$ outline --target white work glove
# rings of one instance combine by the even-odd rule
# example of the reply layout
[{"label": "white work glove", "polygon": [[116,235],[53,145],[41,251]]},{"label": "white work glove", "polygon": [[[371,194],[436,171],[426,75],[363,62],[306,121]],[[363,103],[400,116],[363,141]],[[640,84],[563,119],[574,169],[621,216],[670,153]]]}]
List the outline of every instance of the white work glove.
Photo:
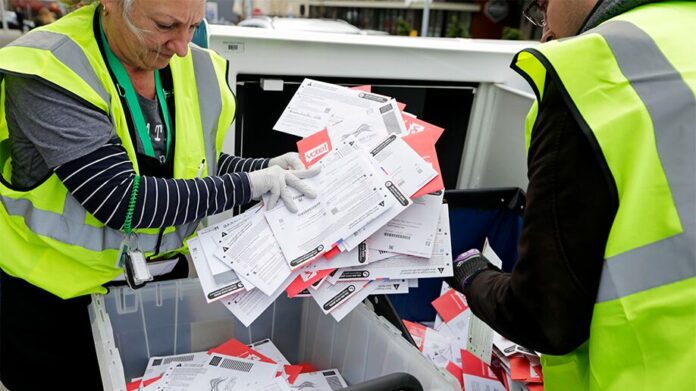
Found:
[{"label": "white work glove", "polygon": [[259,199],[264,194],[270,192],[270,198],[267,207],[268,210],[274,208],[279,198],[285,203],[287,209],[295,214],[298,210],[287,187],[289,186],[294,188],[309,198],[316,198],[317,195],[313,188],[301,180],[312,177],[320,173],[320,166],[306,170],[285,170],[278,166],[272,166],[261,170],[254,171],[249,173],[250,184],[253,199]]},{"label": "white work glove", "polygon": [[294,152],[290,152],[274,158],[269,159],[269,166],[278,166],[284,169],[303,170],[306,168],[300,159],[298,153]]}]

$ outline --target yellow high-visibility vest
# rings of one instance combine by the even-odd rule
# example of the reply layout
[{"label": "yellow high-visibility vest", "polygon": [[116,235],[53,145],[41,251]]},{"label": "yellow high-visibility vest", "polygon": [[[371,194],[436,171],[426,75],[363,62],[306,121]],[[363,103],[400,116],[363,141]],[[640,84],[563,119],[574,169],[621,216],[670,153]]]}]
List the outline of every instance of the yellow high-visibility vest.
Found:
[{"label": "yellow high-visibility vest", "polygon": [[[135,170],[139,174],[134,144],[130,137],[124,110],[94,35],[95,14],[98,4],[82,8],[51,24],[32,31],[0,50],[0,231],[4,246],[0,260],[0,268],[10,275],[21,278],[62,298],[69,298],[94,293],[106,293],[102,285],[123,272],[117,265],[118,250],[125,234],[105,226],[84,209],[70,194],[55,173],[32,189],[18,189],[10,184],[11,162],[5,107],[4,76],[8,74],[40,78],[75,96],[109,116]],[[225,134],[234,118],[235,99],[227,84],[227,62],[211,51],[190,44],[186,57],[173,57],[169,64],[173,81],[175,108],[174,178],[194,178],[205,158],[204,175],[216,174],[219,154]],[[158,253],[164,254],[183,251],[185,238],[194,233],[198,221],[178,226],[165,228]],[[139,248],[148,256],[157,248],[159,229],[134,230]]]},{"label": "yellow high-visibility vest", "polygon": [[[696,3],[674,1],[644,5],[614,18],[574,38],[547,43],[518,53],[512,65],[529,81],[537,96],[537,102],[542,102],[546,85],[552,83],[558,88],[595,150],[611,186],[615,188],[619,205],[605,249],[605,258],[588,341],[570,355],[542,357],[545,390],[615,390],[619,391],[664,390],[696,391],[696,46],[693,41],[696,21]],[[534,104],[527,121],[527,146],[535,126],[538,104]]]}]

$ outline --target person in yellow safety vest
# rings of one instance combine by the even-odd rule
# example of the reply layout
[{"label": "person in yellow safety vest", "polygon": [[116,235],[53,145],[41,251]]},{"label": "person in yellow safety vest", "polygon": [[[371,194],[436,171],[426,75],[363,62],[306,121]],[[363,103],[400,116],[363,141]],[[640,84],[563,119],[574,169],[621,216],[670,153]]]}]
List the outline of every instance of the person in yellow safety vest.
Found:
[{"label": "person in yellow safety vest", "polygon": [[534,0],[524,12],[533,23],[544,28],[542,45],[517,53],[511,66],[529,82],[537,98],[526,121],[529,188],[517,263],[511,274],[496,270],[476,249],[460,255],[454,263],[454,287],[464,293],[473,312],[506,338],[541,352],[545,390],[696,390],[696,57],[693,43],[696,19],[696,1],[610,0]]},{"label": "person in yellow safety vest", "polygon": [[293,187],[311,198],[317,195],[302,179],[315,175],[317,170],[305,170],[295,152],[270,159],[240,158],[221,152],[224,136],[235,117],[235,98],[227,83],[228,62],[216,54],[189,43],[204,14],[204,0],[103,0],[82,8],[49,25],[30,32],[0,50],[0,236],[3,241],[0,264],[0,379],[10,390],[102,389],[87,309],[91,293],[106,293],[105,285],[123,274],[131,286],[142,283],[132,271],[141,254],[149,260],[179,260],[173,272],[160,278],[186,277],[189,268],[183,256],[186,241],[195,231],[201,219],[251,201],[270,191],[269,208],[281,199],[290,210],[297,210],[287,187]]}]

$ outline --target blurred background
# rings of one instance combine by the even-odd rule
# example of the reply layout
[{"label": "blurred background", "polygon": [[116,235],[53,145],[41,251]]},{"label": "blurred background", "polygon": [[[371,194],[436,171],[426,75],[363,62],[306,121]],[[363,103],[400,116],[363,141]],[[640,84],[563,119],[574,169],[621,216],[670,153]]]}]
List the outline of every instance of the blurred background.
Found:
[{"label": "blurred background", "polygon": [[[537,40],[542,33],[520,16],[525,0],[313,0],[208,0],[206,6],[206,18],[210,24],[238,25],[247,27],[373,35],[397,35],[419,37],[472,38],[518,40]],[[57,0],[0,0],[3,34],[0,43],[16,38],[21,32],[50,23],[64,15],[68,10]]]}]

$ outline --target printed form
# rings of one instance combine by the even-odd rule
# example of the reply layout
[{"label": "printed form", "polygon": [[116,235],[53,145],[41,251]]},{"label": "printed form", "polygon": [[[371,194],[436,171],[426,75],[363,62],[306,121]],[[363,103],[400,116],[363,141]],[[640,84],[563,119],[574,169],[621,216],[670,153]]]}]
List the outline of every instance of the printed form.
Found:
[{"label": "printed form", "polygon": [[202,367],[203,371],[199,372],[189,386],[191,390],[257,390],[274,380],[278,368],[278,364],[272,364],[259,361],[248,360],[215,354],[212,354],[206,363]]},{"label": "printed form", "polygon": [[189,251],[206,299],[207,303],[211,303],[231,294],[237,293],[245,290],[245,286],[240,279],[232,279],[228,282],[221,282],[216,281],[211,271],[198,236],[187,241]]},{"label": "printed form", "polygon": [[368,239],[368,248],[427,258],[432,256],[433,249],[444,192],[439,192],[435,194],[428,194],[413,200],[413,205],[398,215]]},{"label": "printed form", "polygon": [[238,239],[227,246],[225,254],[230,265],[238,275],[242,276],[254,286],[267,295],[272,295],[292,273],[278,244],[275,240],[272,232],[264,216],[263,209],[258,209],[253,213],[252,217],[246,220],[247,225]]},{"label": "printed form", "polygon": [[[438,175],[431,165],[424,160],[401,138],[391,135],[382,141],[370,151],[381,170],[386,173],[400,191],[407,197],[402,199],[383,214],[379,216],[364,227],[346,239],[341,244],[341,249],[349,251],[363,241],[369,238],[388,223],[411,207],[412,202],[409,198]],[[438,216],[437,210],[434,216]]]},{"label": "printed form", "polygon": [[392,182],[385,176],[374,169],[366,153],[346,144],[328,155],[317,164],[323,165],[321,173],[315,177],[306,179],[319,193],[318,197],[312,200],[293,191],[298,209],[296,214],[288,211],[282,202],[274,208],[264,214],[290,266],[294,270],[308,263],[327,251],[337,242],[353,233],[389,208],[396,200]]},{"label": "printed form", "polygon": [[273,294],[269,296],[257,289],[228,296],[221,300],[228,310],[233,313],[238,320],[247,327],[263,313],[266,309],[272,305],[275,301],[297,276],[297,272],[293,272]]},{"label": "printed form", "polygon": [[353,267],[341,270],[334,276],[329,278],[328,282],[383,279],[405,279],[447,277],[453,275],[452,267],[451,246],[449,231],[449,217],[447,204],[441,205],[438,227],[431,258],[423,258],[404,255],[398,255],[382,261],[371,263],[364,267]]},{"label": "printed form", "polygon": [[383,125],[389,133],[405,134],[406,130],[401,113],[395,101],[391,102],[390,98],[368,92],[362,91],[309,79],[305,79],[274,126],[275,130],[303,137],[308,136],[327,127],[338,124],[350,118],[363,117],[370,118],[371,114],[376,113],[381,116]]}]

